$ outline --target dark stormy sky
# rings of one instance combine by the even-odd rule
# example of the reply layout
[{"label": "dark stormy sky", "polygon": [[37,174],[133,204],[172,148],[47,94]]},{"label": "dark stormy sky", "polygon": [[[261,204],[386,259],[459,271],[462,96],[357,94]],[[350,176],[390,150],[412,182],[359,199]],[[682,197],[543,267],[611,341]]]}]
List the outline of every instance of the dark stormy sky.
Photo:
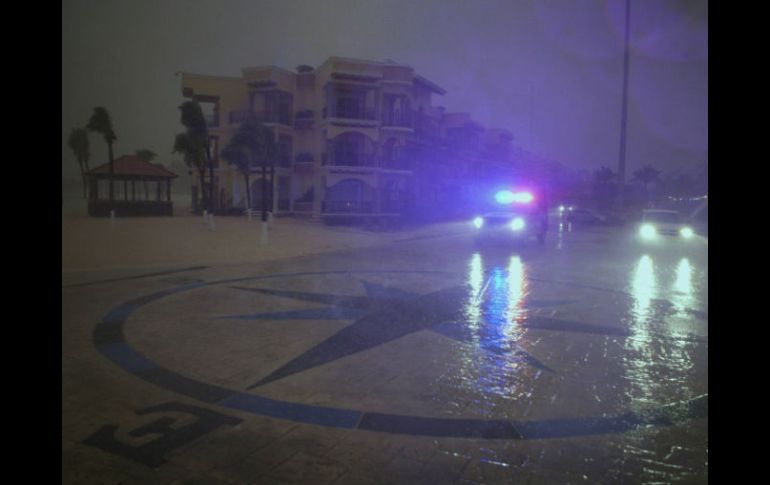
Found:
[{"label": "dark stormy sky", "polygon": [[[242,67],[274,64],[292,70],[301,63],[317,66],[330,56],[394,61],[411,65],[416,71],[446,89],[446,96],[436,96],[434,102],[450,111],[467,111],[486,126],[510,128],[516,144],[572,168],[597,169],[601,164],[617,169],[622,99],[624,0],[184,0],[64,0],[62,11],[62,145],[63,181],[77,174],[77,164],[65,142],[72,128],[84,126],[95,106],[103,105],[110,111],[118,138],[115,147],[116,157],[146,147],[159,154],[157,161],[168,165],[179,157],[170,154],[174,135],[182,130],[177,107],[183,102],[178,71],[238,77]],[[707,1],[703,0],[631,0],[631,48],[627,156],[628,174],[648,162],[665,173],[699,170],[707,161],[708,91]],[[107,161],[106,145],[96,134],[91,134],[92,166]]]}]

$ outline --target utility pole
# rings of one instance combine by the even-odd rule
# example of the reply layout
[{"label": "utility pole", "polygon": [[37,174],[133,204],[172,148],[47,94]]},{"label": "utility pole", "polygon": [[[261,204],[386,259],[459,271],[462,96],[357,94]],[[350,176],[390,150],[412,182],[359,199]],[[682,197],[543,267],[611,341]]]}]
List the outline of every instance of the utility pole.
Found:
[{"label": "utility pole", "polygon": [[626,155],[626,134],[627,116],[628,94],[629,49],[630,2],[630,0],[626,0],[625,23],[624,65],[623,75],[622,108],[621,120],[620,149],[618,171],[618,184],[619,182],[618,199],[619,209],[622,210],[625,202],[625,185]]},{"label": "utility pole", "polygon": [[533,118],[534,102],[533,98],[534,94],[534,88],[531,80],[528,87],[529,101],[529,146],[531,150],[533,147]]}]

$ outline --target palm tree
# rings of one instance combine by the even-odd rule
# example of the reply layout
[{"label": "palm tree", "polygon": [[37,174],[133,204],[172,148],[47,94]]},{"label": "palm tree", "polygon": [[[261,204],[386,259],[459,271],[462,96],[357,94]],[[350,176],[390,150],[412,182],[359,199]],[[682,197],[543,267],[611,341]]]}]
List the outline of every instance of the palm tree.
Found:
[{"label": "palm tree", "polygon": [[87,188],[85,172],[89,170],[88,162],[90,157],[90,147],[87,130],[82,128],[78,128],[72,130],[67,143],[74,153],[79,165],[82,179],[84,198],[87,198]]},{"label": "palm tree", "polygon": [[610,168],[603,166],[600,169],[595,171],[594,174],[595,179],[599,182],[610,182],[616,178],[617,174],[613,172]]},{"label": "palm tree", "polygon": [[608,209],[617,195],[617,186],[612,182],[617,179],[618,174],[614,172],[608,167],[603,166],[593,173],[595,181],[593,189],[595,204],[599,207],[606,208]]},{"label": "palm tree", "polygon": [[252,208],[250,185],[250,177],[251,169],[259,159],[260,143],[259,139],[260,131],[257,125],[249,120],[240,125],[238,130],[227,145],[223,149],[221,153],[222,158],[228,161],[230,164],[235,165],[244,177],[246,186],[247,202],[247,210]]},{"label": "palm tree", "polygon": [[151,162],[157,155],[156,153],[151,150],[147,149],[140,149],[135,151],[136,156],[142,160],[147,162]]},{"label": "palm tree", "polygon": [[86,127],[89,131],[93,131],[102,135],[108,147],[109,167],[110,178],[109,191],[110,206],[113,207],[114,197],[114,166],[113,143],[117,138],[113,130],[111,119],[109,114],[104,107],[96,107]]},{"label": "palm tree", "polygon": [[[209,168],[210,187],[208,201],[204,195],[203,200],[209,211],[213,210],[214,192],[214,188],[213,163],[211,158],[208,129],[202,110],[198,101],[185,101],[179,108],[181,112],[181,123],[186,127],[185,140],[181,144],[196,153],[193,158],[195,164],[202,163],[199,157],[201,150],[205,157],[205,162]],[[201,192],[203,195],[204,181],[203,176],[204,172],[201,169]],[[175,152],[177,144],[180,140],[178,134],[175,144]]]},{"label": "palm tree", "polygon": [[205,173],[206,163],[205,148],[196,142],[199,141],[185,133],[181,133],[176,135],[172,153],[179,153],[183,155],[184,161],[189,169],[197,169],[201,182],[201,190],[200,197],[203,202],[202,205],[207,207],[205,194],[203,190],[203,184]]},{"label": "palm tree", "polygon": [[634,172],[632,180],[643,183],[645,192],[645,199],[649,199],[648,194],[648,188],[649,184],[653,183],[658,181],[660,176],[661,172],[657,170],[648,164],[642,168]]},{"label": "palm tree", "polygon": [[267,180],[265,172],[266,168],[274,158],[275,146],[272,131],[268,128],[250,119],[241,124],[238,130],[222,152],[222,157],[229,162],[237,167],[244,177],[246,185],[248,209],[252,207],[249,177],[253,166],[262,166],[262,175],[263,211],[267,204],[264,198],[268,193],[265,186]]},{"label": "palm tree", "polygon": [[266,127],[260,125],[259,129],[261,142],[259,148],[260,164],[262,168],[262,192],[263,196],[262,207],[262,220],[266,222],[267,214],[267,207],[268,203],[267,196],[268,192],[266,187],[267,181],[267,167],[270,166],[270,192],[272,200],[272,189],[274,186],[275,160],[278,148],[274,138],[273,131]]}]

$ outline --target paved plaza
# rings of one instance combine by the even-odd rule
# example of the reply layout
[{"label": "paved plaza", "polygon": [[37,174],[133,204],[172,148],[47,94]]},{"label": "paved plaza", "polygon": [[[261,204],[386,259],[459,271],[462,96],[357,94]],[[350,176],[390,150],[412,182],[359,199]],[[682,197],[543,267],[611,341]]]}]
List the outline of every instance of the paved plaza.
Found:
[{"label": "paved plaza", "polygon": [[[62,272],[62,483],[297,483],[338,484],[401,483],[706,483],[708,472],[708,244],[702,238],[685,244],[642,247],[635,243],[631,227],[567,227],[554,220],[545,246],[475,246],[467,225],[451,224],[416,231],[373,236],[354,231],[347,233],[354,246],[327,244],[326,251],[244,261],[183,259],[159,265],[68,270]],[[277,220],[273,234],[290,238]],[[329,228],[304,226],[307,231],[334,231]]]}]

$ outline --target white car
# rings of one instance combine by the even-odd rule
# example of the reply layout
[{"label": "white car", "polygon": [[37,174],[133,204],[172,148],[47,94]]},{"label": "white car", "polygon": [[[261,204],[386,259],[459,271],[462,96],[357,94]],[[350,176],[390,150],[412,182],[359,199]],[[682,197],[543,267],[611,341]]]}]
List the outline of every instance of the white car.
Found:
[{"label": "white car", "polygon": [[642,241],[649,242],[674,238],[678,240],[688,240],[694,238],[694,232],[685,219],[679,212],[671,210],[643,210],[642,219],[638,235]]}]

